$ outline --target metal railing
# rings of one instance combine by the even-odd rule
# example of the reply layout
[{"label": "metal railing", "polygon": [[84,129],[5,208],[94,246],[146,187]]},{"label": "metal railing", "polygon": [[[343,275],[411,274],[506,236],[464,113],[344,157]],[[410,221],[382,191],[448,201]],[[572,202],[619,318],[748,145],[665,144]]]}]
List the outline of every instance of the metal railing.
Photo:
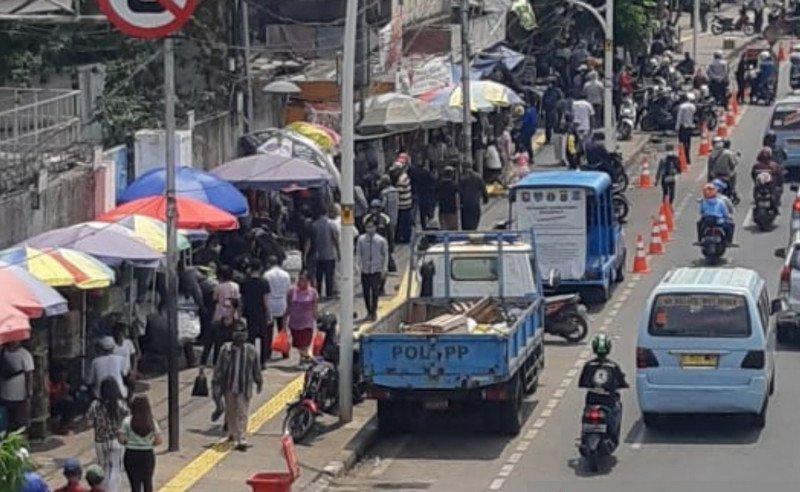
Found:
[{"label": "metal railing", "polygon": [[82,126],[80,104],[81,90],[39,89],[0,87],[0,171],[6,179],[0,181],[0,192],[22,185],[33,178],[42,165],[54,172],[67,168],[75,159],[75,151],[80,148]]}]

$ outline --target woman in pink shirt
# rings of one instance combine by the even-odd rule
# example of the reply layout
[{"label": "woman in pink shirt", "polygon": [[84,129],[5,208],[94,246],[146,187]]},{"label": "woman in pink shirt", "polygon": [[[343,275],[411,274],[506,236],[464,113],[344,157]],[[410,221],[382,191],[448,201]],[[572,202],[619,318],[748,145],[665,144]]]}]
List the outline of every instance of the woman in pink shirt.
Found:
[{"label": "woman in pink shirt", "polygon": [[292,344],[300,352],[301,364],[311,361],[311,348],[314,332],[316,326],[318,295],[317,291],[310,285],[310,278],[307,272],[303,271],[299,274],[296,285],[289,292],[287,296],[287,310],[288,324],[292,337]]}]

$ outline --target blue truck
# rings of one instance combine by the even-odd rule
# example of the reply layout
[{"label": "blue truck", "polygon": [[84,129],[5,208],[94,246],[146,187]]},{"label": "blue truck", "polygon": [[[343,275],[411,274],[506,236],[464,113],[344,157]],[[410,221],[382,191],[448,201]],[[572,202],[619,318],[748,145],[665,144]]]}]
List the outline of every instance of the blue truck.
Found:
[{"label": "blue truck", "polygon": [[536,264],[531,232],[428,232],[412,241],[411,269],[405,301],[373,323],[368,331],[360,336],[361,363],[368,396],[377,400],[379,430],[385,434],[408,431],[421,416],[421,412],[436,411],[480,410],[487,429],[504,434],[516,435],[523,424],[522,402],[525,395],[535,392],[544,363],[543,329],[545,305],[541,280]]}]

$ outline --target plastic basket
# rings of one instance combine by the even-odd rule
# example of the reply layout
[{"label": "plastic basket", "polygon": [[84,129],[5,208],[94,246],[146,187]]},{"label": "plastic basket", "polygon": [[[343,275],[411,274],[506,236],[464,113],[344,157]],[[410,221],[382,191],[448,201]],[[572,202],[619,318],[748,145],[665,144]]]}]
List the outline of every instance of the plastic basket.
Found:
[{"label": "plastic basket", "polygon": [[258,473],[252,476],[246,483],[252,487],[253,492],[290,492],[294,479],[291,473],[287,472],[267,472],[263,473]]}]

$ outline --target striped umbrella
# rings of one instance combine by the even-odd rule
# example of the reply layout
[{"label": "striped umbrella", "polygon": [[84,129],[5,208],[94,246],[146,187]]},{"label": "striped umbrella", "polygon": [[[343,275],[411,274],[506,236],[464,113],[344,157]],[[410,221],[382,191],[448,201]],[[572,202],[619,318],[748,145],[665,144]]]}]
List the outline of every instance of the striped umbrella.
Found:
[{"label": "striped umbrella", "polygon": [[22,246],[0,251],[0,261],[20,266],[25,269],[32,275],[51,287],[76,287],[80,289],[94,289],[107,287],[115,281],[115,274],[110,268],[90,255],[77,251],[65,248],[43,248],[39,249],[27,246]]},{"label": "striped umbrella", "polygon": [[0,303],[0,345],[16,341],[23,341],[30,338],[30,324],[28,316],[11,304],[4,303]]},{"label": "striped umbrella", "polygon": [[54,289],[46,285],[19,266],[12,264],[0,262],[0,304],[8,304],[23,312],[27,316],[35,318],[43,314],[50,315],[59,315],[67,312],[67,301]]},{"label": "striped umbrella", "polygon": [[[131,214],[114,221],[116,223],[131,230],[150,247],[155,250],[164,253],[167,251],[166,244],[167,240],[166,229],[166,224],[158,219],[147,216],[135,214]],[[177,236],[177,243],[179,251],[190,247],[190,241],[184,233],[179,232]],[[99,221],[105,221],[100,217]]]}]

